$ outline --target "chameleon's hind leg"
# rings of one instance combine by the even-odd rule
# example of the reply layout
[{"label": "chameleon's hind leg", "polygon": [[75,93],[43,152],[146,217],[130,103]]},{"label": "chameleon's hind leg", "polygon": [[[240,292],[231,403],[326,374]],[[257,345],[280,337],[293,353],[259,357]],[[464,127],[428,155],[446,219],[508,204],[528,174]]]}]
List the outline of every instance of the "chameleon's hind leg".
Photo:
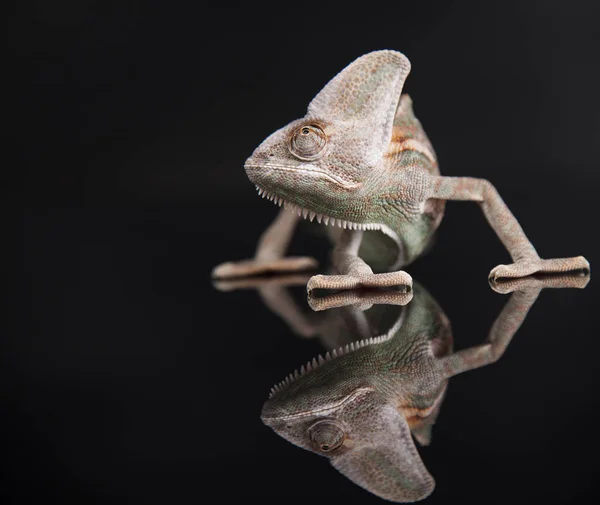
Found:
[{"label": "chameleon's hind leg", "polygon": [[436,177],[431,197],[446,200],[453,200],[474,201],[479,203],[487,220],[508,251],[513,261],[512,264],[496,266],[489,274],[489,279],[493,281],[502,278],[520,278],[536,273],[562,273],[579,270],[590,271],[589,262],[582,256],[566,258],[546,259],[541,259],[515,217],[506,205],[493,185],[488,180],[465,177]]},{"label": "chameleon's hind leg", "polygon": [[245,277],[270,273],[301,271],[317,268],[318,263],[313,257],[283,257],[289,244],[299,218],[298,216],[286,209],[281,209],[277,217],[260,237],[254,259],[222,263],[213,269],[212,278],[224,278]]},{"label": "chameleon's hind leg", "polygon": [[384,287],[399,286],[412,287],[412,277],[407,273],[402,271],[374,274],[372,270],[358,255],[359,248],[363,237],[363,230],[345,230],[340,236],[332,253],[332,262],[339,275],[314,275],[307,284],[307,290],[309,294],[316,289],[344,290],[365,287]]}]

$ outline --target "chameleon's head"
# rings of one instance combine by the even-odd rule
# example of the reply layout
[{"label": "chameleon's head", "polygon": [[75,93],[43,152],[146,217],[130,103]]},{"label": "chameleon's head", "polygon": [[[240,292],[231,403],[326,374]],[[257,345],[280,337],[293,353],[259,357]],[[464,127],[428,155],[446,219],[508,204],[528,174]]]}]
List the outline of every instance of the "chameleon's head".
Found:
[{"label": "chameleon's head", "polygon": [[[326,361],[320,365],[313,360],[313,369],[303,368],[303,373],[294,375],[275,388],[271,397],[265,404],[261,416],[262,421],[279,435],[295,445],[329,458],[335,468],[356,484],[383,498],[398,502],[412,502],[425,498],[434,490],[434,481],[422,462],[412,439],[408,423],[389,396],[369,382],[369,377],[362,373],[350,373],[353,365],[365,359],[363,351],[369,352],[367,348],[362,348],[357,351],[335,358],[332,363],[339,366],[333,367]],[[345,373],[340,373],[342,365]]]},{"label": "chameleon's head", "polygon": [[315,214],[356,223],[368,222],[371,202],[365,202],[364,194],[373,194],[374,185],[381,184],[385,155],[391,140],[394,117],[405,80],[410,70],[410,61],[400,52],[385,50],[370,53],[360,57],[335,76],[312,101],[304,118],[294,121],[271,135],[259,146],[245,163],[247,175],[260,191],[279,203],[287,203]]}]

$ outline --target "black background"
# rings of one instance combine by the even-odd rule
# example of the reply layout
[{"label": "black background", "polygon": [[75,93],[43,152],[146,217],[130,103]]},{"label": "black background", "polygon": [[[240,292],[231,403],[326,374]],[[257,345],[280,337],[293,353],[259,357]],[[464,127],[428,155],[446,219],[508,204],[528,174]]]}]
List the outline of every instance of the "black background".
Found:
[{"label": "black background", "polygon": [[[319,2],[285,2],[276,6],[210,9],[199,2],[56,1],[20,1],[10,13],[6,32],[11,58],[5,76],[15,89],[4,98],[15,113],[6,124],[17,161],[4,162],[5,215],[14,219],[19,259],[9,273],[8,329],[2,336],[2,487],[4,503],[24,503],[32,497],[46,503],[198,503],[379,501],[338,474],[326,460],[292,446],[263,426],[258,415],[271,385],[319,351],[318,343],[299,340],[251,291],[222,293],[211,286],[210,271],[219,262],[251,256],[258,236],[275,214],[273,206],[257,197],[242,168],[245,159],[267,134],[304,114],[307,103],[331,77],[358,56],[374,49],[399,49],[411,59],[413,69],[405,88],[439,155],[443,174],[486,177],[494,183],[543,257],[585,255],[595,266],[600,143],[600,9],[597,2],[508,1],[500,2],[395,2],[392,7],[345,3],[330,8]],[[421,453],[437,484],[431,503],[580,503],[597,496],[599,379],[597,291],[593,279],[586,290],[546,290],[500,362],[453,379],[430,446]],[[480,342],[505,300],[486,286],[487,271],[509,258],[474,204],[450,203],[434,249],[407,270],[435,296],[453,322],[457,349]],[[326,246],[308,232],[294,239],[292,253],[324,255]]]}]

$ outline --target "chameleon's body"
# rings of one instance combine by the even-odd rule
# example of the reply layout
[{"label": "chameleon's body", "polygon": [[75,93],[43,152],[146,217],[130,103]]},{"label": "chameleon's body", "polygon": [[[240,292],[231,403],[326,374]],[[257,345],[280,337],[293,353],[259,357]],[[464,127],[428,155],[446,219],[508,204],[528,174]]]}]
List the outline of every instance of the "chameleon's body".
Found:
[{"label": "chameleon's body", "polygon": [[[386,181],[378,179],[357,192],[356,198],[363,201],[362,213],[366,218],[357,216],[357,222],[382,222],[397,236],[397,240],[383,233],[377,231],[365,232],[358,255],[378,271],[392,267],[406,266],[419,256],[428,245],[444,214],[445,200],[428,200],[421,212],[408,212],[404,210],[409,197],[404,201],[398,200],[396,191],[390,191],[390,186],[386,186]],[[406,94],[401,96],[394,120],[391,140],[385,157],[390,173],[401,172],[400,176],[394,178],[393,186],[411,187],[411,170],[405,168],[414,167],[418,170],[423,170],[432,175],[439,175],[439,168],[435,152],[420,123],[414,115],[411,98]],[[389,210],[381,217],[378,201],[368,197],[369,194],[379,194],[379,199],[388,203]],[[370,203],[373,207],[370,214],[365,206]]]},{"label": "chameleon's body", "polygon": [[445,200],[470,200],[479,202],[487,219],[511,255],[514,264],[497,266],[489,277],[521,277],[537,272],[558,272],[590,268],[584,257],[546,260],[540,258],[513,215],[490,183],[482,179],[440,176],[436,155],[420,123],[414,115],[410,98],[401,92],[411,63],[402,53],[386,50],[369,53],[357,59],[331,80],[309,105],[306,116],[291,123],[270,135],[246,161],[245,168],[248,176],[263,196],[292,209],[297,215],[283,211],[261,239],[254,260],[221,265],[212,272],[215,277],[229,277],[272,271],[301,269],[315,266],[314,260],[307,258],[283,258],[299,216],[339,227],[334,236],[333,264],[339,275],[316,275],[309,280],[307,288],[343,289],[368,286],[411,285],[413,280],[405,271],[397,271],[375,274],[361,257],[371,250],[382,256],[386,248],[373,246],[371,237],[363,240],[366,230],[378,230],[379,240],[391,240],[397,251],[387,267],[391,270],[410,263],[425,249],[443,217]]}]

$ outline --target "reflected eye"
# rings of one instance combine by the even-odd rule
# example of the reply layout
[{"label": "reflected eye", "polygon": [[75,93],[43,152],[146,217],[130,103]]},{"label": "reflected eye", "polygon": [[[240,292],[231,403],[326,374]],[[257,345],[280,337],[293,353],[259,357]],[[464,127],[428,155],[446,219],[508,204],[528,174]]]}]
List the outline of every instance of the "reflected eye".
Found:
[{"label": "reflected eye", "polygon": [[296,129],[291,138],[290,147],[290,151],[293,155],[302,160],[309,161],[317,159],[324,154],[324,150],[327,144],[327,137],[324,131],[318,125],[306,125]]},{"label": "reflected eye", "polygon": [[343,443],[346,437],[345,433],[341,426],[336,422],[332,420],[322,420],[312,425],[308,430],[308,434],[311,441],[315,448],[323,452],[331,452],[339,448]]}]

